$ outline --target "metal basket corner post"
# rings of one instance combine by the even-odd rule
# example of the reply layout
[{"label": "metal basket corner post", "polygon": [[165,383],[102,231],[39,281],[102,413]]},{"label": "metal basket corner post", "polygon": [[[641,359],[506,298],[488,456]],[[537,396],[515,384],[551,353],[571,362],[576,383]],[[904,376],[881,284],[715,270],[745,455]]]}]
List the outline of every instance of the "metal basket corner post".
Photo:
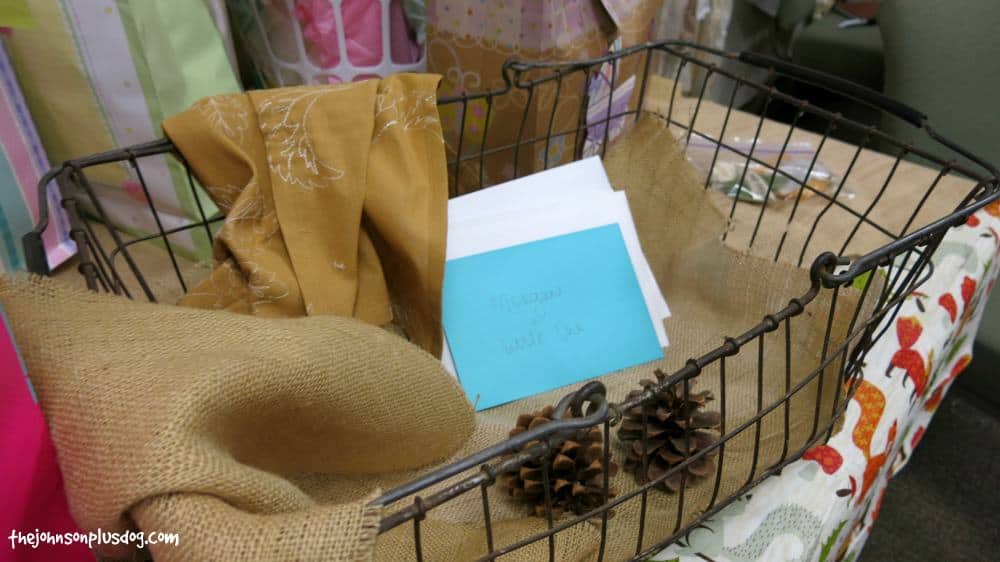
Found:
[{"label": "metal basket corner post", "polygon": [[[562,162],[549,158],[551,144],[559,142],[571,147],[569,160],[583,157],[586,145],[604,155],[613,123],[636,118],[646,109],[651,68],[672,68],[673,87],[662,118],[687,141],[698,137],[739,155],[797,183],[800,188],[788,219],[791,224],[803,193],[823,201],[824,209],[800,248],[790,248],[782,237],[772,256],[807,265],[811,256],[810,288],[738,335],[719,334],[719,346],[687,361],[683,367],[631,398],[608,396],[604,385],[594,380],[565,396],[556,408],[557,419],[503,441],[383,494],[373,502],[385,508],[380,533],[405,524],[413,526],[414,557],[422,559],[421,522],[429,512],[465,494],[480,494],[485,549],[480,555],[488,561],[536,542],[547,542],[549,559],[559,559],[556,538],[565,529],[592,521],[601,526],[599,559],[605,556],[609,511],[630,501],[642,505],[632,558],[645,560],[831,434],[858,382],[865,354],[885,331],[907,295],[932,273],[931,256],[946,232],[1000,196],[995,167],[933,131],[922,113],[863,87],[769,57],[749,53],[731,54],[682,42],[660,42],[633,47],[593,60],[557,63],[508,62],[502,70],[503,85],[491,91],[440,98],[439,105],[457,119],[457,136],[448,140],[448,166],[452,195],[489,185],[488,162],[506,159],[515,178]],[[76,189],[64,202],[79,250],[80,270],[91,289],[133,296],[135,289],[152,302],[157,296],[131,253],[137,243],[154,240],[164,247],[182,290],[187,288],[169,237],[184,230],[202,229],[211,241],[213,224],[222,217],[208,217],[199,206],[200,219],[179,228],[165,229],[141,172],[143,158],[167,154],[179,159],[170,142],[162,140],[70,161],[46,175],[39,187],[41,195],[50,180]],[[614,497],[608,488],[611,430],[628,410],[650,403],[658,393],[680,384],[685,397],[695,376],[718,377],[722,407],[721,439],[655,479]],[[550,501],[546,503],[546,529],[508,544],[496,544],[489,491],[499,475],[552,454],[575,430],[600,426],[604,436],[604,505],[589,512],[555,520]],[[810,171],[835,129],[857,130],[864,138],[835,191],[822,192],[749,151],[727,144],[726,128],[737,91],[748,90],[763,100],[758,135],[771,107],[781,104],[793,108],[795,117],[776,161],[780,161],[801,118],[807,115],[824,124]],[[764,379],[764,336],[783,339],[788,373],[793,319],[809,309],[832,318],[842,289],[850,285],[860,293],[846,336],[835,342],[827,329],[820,359],[800,382],[787,381],[784,394],[765,402],[758,392],[756,414],[745,419],[725,419],[726,384],[737,376]],[[927,134],[948,154],[945,158],[779,91],[767,80],[749,79],[743,71],[751,68],[815,85],[913,124],[915,134]],[[694,521],[683,518],[686,478],[681,478],[676,519],[659,537],[647,538],[646,502],[651,488],[709,454],[719,454],[718,472],[705,484],[714,490]],[[150,236],[131,236],[114,227],[86,172],[90,167],[107,164],[124,165],[137,175],[157,230]],[[933,183],[918,188],[909,222],[897,227],[880,223],[877,204],[886,192],[900,188],[892,183],[893,171],[906,158],[915,158],[938,173]],[[841,193],[863,149],[877,141],[895,162],[871,205],[856,210]],[[914,222],[943,176],[960,175],[975,180],[977,186],[957,200],[953,212],[919,227]],[[756,429],[753,468],[737,490],[720,491],[725,446],[741,436],[753,436]],[[818,385],[816,416],[807,440],[791,444],[787,431],[787,406],[807,385]],[[786,434],[780,459],[757,466],[761,418],[785,408]],[[825,212],[842,213],[856,223],[841,247],[824,252],[809,246],[812,237]],[[513,99],[523,102],[522,126],[514,139],[490,139],[493,109]],[[41,221],[23,240],[30,270],[49,275],[41,240],[47,219],[46,197],[40,196]],[[721,88],[729,102],[721,130],[711,131],[699,127],[698,115],[709,91]],[[588,84],[601,71],[611,78],[606,110],[588,116]],[[849,259],[844,252],[862,227],[882,234],[887,243]],[[637,81],[630,102],[616,108],[612,103],[621,68],[628,63]],[[685,72],[695,72],[693,110],[686,118],[677,108],[680,98],[678,84]],[[573,125],[560,130],[555,121],[557,106],[571,88],[577,89]],[[823,378],[835,370],[832,410],[820,417]],[[485,111],[485,124],[475,137],[467,124],[471,106]],[[727,373],[727,365],[745,353],[757,368]],[[529,110],[544,133],[533,135],[523,133]],[[818,295],[829,295],[830,310],[815,310]],[[761,223],[759,217],[748,243],[753,246]],[[734,197],[730,220],[740,201]],[[958,163],[957,157],[965,157],[972,165]],[[190,188],[197,189],[188,169]]]}]

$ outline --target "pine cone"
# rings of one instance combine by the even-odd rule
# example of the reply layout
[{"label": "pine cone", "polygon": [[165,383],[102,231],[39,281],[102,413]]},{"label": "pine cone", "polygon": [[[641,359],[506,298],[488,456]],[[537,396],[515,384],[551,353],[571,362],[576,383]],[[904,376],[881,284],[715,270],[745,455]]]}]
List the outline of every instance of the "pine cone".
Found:
[{"label": "pine cone", "polygon": [[[604,478],[603,461],[603,432],[599,426],[579,430],[559,447],[558,452],[548,459],[544,458],[524,463],[517,471],[501,475],[501,481],[513,498],[532,504],[532,513],[542,518],[546,516],[544,483],[541,462],[549,462],[549,479],[553,518],[558,518],[568,511],[578,515],[590,511],[604,504],[603,489]],[[519,415],[515,428],[508,433],[511,437],[553,420],[554,407],[548,406],[538,412]],[[619,467],[609,458],[609,476],[615,476]],[[526,443],[525,448],[532,447],[537,441]],[[609,497],[614,497],[615,491],[609,489]]]},{"label": "pine cone", "polygon": [[[703,410],[705,404],[713,399],[711,391],[693,392],[693,384],[688,382],[688,399],[684,400],[684,384],[679,383],[659,393],[655,400],[643,406],[636,406],[627,411],[618,431],[618,438],[628,446],[624,468],[633,473],[639,483],[643,483],[658,479],[670,469],[701,450],[717,442],[721,416],[719,412]],[[679,471],[658,485],[661,490],[675,492],[681,488],[682,472],[687,472],[687,484],[711,474],[715,469],[716,449],[688,465],[685,471]],[[642,395],[643,391],[636,390],[629,393],[628,400]],[[647,465],[644,474],[642,456],[644,447],[647,455]],[[667,376],[658,369],[655,374],[659,382]],[[645,440],[643,433],[643,408],[646,415]],[[645,380],[640,383],[645,387],[655,383]]]}]

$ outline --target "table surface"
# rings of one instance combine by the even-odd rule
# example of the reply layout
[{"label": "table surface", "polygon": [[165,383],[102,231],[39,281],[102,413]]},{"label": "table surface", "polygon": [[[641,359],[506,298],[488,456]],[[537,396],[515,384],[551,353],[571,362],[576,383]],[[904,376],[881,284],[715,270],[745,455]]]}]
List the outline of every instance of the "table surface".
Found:
[{"label": "table surface", "polygon": [[[941,166],[930,167],[902,159],[894,169],[896,157],[829,137],[823,144],[816,162],[834,173],[834,182],[826,193],[846,207],[862,214],[897,237],[904,231],[909,232],[944,216],[956,208],[975,183],[952,172],[938,179]],[[843,246],[848,234],[858,222],[857,218],[836,204],[825,211],[829,201],[819,196],[808,197],[808,191],[800,202],[791,226],[788,219],[795,205],[793,199],[769,203],[763,211],[760,205],[742,202],[737,204],[728,243],[746,250],[757,221],[761,217],[757,238],[749,249],[752,253],[773,259],[782,234],[787,233],[779,259],[806,266],[822,251],[830,250],[842,255],[860,255],[880,247],[894,239],[864,223],[850,244]],[[693,125],[694,130],[712,138],[726,141],[760,139],[753,155],[763,160],[773,159],[787,138],[790,148],[799,143],[815,150],[821,143],[821,135],[796,127],[789,136],[790,128],[787,124],[737,110],[727,111],[726,107],[706,99],[699,105],[696,99],[679,97],[672,108],[671,120]],[[661,77],[652,77],[644,109],[666,115],[670,109],[671,81]],[[713,201],[727,217],[732,209],[732,199],[713,192]],[[810,229],[822,213],[819,225],[807,247],[801,264],[799,258]],[[921,199],[937,179],[937,183],[926,201],[921,204]],[[675,125],[674,131],[683,138],[686,132]],[[914,138],[925,133],[914,128]],[[692,134],[692,142],[697,142],[699,134]]]}]

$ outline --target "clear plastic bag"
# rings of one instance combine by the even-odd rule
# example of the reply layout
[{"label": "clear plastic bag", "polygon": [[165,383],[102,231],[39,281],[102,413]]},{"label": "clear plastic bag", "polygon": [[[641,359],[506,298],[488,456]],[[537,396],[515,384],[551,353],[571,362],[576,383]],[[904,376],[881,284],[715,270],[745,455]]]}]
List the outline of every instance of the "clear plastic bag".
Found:
[{"label": "clear plastic bag", "polygon": [[[827,192],[835,183],[834,174],[821,162],[816,159],[816,148],[808,141],[790,142],[782,152],[782,144],[759,141],[755,144],[752,138],[733,137],[726,140],[716,154],[717,143],[704,139],[693,137],[687,147],[687,158],[692,165],[703,174],[708,174],[711,167],[711,187],[732,197],[738,197],[742,200],[761,204],[767,199],[773,202],[795,198],[804,184],[809,187],[802,192],[802,198],[811,196],[818,192]],[[750,154],[752,148],[753,161],[738,153]],[[845,197],[851,194],[842,193]]]}]

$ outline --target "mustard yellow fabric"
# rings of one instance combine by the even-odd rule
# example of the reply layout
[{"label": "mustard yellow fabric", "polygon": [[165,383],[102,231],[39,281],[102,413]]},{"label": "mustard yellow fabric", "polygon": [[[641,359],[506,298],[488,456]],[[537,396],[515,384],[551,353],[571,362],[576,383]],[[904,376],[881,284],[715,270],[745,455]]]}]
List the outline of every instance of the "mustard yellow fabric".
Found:
[{"label": "mustard yellow fabric", "polygon": [[284,88],[204,98],[185,112],[164,121],[163,128],[226,217],[215,246],[216,270],[180,300],[182,305],[270,316],[341,315],[379,325],[395,321],[415,343],[438,357],[442,348],[440,318],[447,218],[447,178],[444,147],[436,103],[437,75],[403,74],[383,79],[348,84]]}]

